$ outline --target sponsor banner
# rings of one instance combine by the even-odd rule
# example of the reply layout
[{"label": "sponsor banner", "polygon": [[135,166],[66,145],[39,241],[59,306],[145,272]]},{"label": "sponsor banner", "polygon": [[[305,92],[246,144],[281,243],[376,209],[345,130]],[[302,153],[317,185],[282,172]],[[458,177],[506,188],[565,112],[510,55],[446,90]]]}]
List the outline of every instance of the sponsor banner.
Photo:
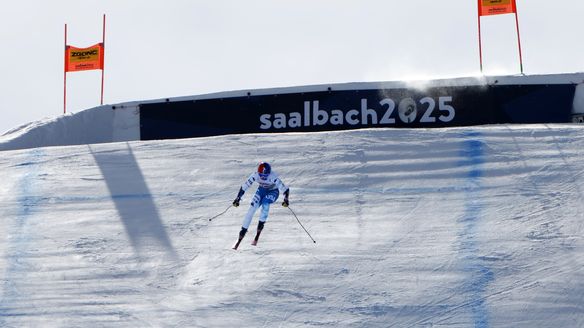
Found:
[{"label": "sponsor banner", "polygon": [[67,46],[65,55],[66,57],[66,63],[65,68],[66,72],[89,70],[103,69],[104,57],[103,44],[99,43],[90,47],[84,48],[78,48],[71,46]]},{"label": "sponsor banner", "polygon": [[407,89],[350,90],[279,94],[155,103],[140,104],[141,140],[199,137],[230,134],[329,131],[365,128],[430,128],[509,123],[558,123],[571,121],[571,108],[576,86],[569,84],[551,85],[503,85],[429,88],[424,90]]},{"label": "sponsor banner", "polygon": [[478,0],[479,4],[479,15],[481,16],[496,15],[503,14],[516,13],[516,7],[515,0]]}]

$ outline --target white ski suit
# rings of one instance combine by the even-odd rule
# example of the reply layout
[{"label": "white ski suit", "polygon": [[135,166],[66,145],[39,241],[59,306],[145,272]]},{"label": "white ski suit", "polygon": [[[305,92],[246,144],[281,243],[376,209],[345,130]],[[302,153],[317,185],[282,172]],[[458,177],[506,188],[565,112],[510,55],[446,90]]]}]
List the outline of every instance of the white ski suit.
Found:
[{"label": "white ski suit", "polygon": [[268,216],[270,204],[275,202],[279,196],[279,192],[287,194],[289,188],[281,181],[276,173],[272,171],[265,179],[261,178],[260,174],[256,172],[250,175],[248,179],[242,184],[241,188],[244,192],[252,186],[256,182],[260,185],[252,199],[249,210],[244,218],[242,225],[243,228],[248,229],[255,212],[260,206],[262,207],[259,220],[261,222],[266,222]]}]

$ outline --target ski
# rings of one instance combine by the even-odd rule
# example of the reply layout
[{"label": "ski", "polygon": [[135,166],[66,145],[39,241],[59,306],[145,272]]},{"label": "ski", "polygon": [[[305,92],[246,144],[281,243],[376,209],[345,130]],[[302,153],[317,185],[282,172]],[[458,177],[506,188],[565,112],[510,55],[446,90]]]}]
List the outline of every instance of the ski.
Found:
[{"label": "ski", "polygon": [[259,238],[260,235],[262,230],[258,230],[256,235],[254,239],[251,244],[253,246],[257,246],[257,245]]},{"label": "ski", "polygon": [[239,234],[238,240],[234,246],[233,245],[232,249],[237,250],[247,231],[247,229],[243,227],[242,228]]},{"label": "ski", "polygon": [[244,238],[239,238],[235,245],[231,248],[234,250],[237,250],[240,244],[243,239]]}]

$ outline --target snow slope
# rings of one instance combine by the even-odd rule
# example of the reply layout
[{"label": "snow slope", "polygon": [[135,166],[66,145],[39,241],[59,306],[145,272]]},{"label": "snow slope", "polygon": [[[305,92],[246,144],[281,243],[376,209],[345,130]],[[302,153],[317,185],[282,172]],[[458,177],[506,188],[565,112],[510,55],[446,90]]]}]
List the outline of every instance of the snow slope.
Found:
[{"label": "snow slope", "polygon": [[[307,134],[251,135],[154,142],[134,142],[4,151],[0,159],[0,277],[0,327],[493,327],[584,327],[584,202],[584,128],[574,125],[534,125],[422,130],[383,129]],[[249,235],[238,251],[231,250],[253,190],[249,190],[240,206],[211,222],[207,219],[228,208],[240,185],[259,160],[267,160],[291,188],[291,207],[318,243],[313,244],[288,210],[275,203],[258,247],[251,246]],[[255,233],[257,212],[250,233]]]}]

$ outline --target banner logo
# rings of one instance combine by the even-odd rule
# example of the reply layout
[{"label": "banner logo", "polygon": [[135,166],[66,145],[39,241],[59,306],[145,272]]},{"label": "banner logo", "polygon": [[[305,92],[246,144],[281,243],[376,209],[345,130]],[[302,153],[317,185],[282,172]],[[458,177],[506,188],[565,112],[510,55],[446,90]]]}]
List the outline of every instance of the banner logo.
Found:
[{"label": "banner logo", "polygon": [[515,0],[479,0],[479,8],[480,16],[494,15],[514,13],[516,12]]},{"label": "banner logo", "polygon": [[104,56],[103,45],[102,43],[85,48],[78,48],[70,46],[67,46],[66,51],[66,64],[65,66],[66,72],[70,72],[88,70],[92,70],[103,69]]},{"label": "banner logo", "polygon": [[432,97],[423,97],[417,101],[412,98],[406,98],[396,101],[390,98],[385,98],[372,104],[365,98],[360,99],[360,107],[349,109],[326,109],[321,107],[320,100],[304,101],[303,110],[289,113],[267,113],[259,115],[259,130],[266,130],[291,129],[297,128],[323,126],[364,126],[372,127],[379,126],[393,126],[400,122],[406,124],[416,123],[429,124],[438,124],[451,122],[456,116],[455,108],[451,104],[453,100],[453,96],[441,96],[436,99]]}]

